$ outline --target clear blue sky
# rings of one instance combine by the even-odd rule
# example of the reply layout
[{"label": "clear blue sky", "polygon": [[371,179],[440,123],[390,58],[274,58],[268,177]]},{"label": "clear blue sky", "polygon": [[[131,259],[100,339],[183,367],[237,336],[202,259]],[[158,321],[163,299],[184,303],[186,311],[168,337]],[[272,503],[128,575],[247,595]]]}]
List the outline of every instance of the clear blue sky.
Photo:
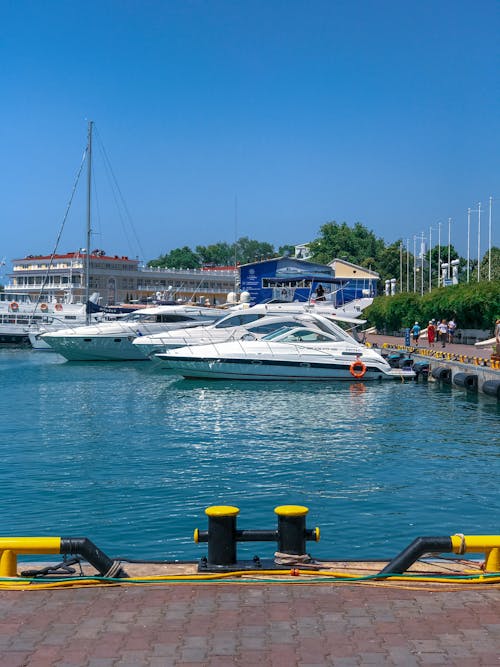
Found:
[{"label": "clear blue sky", "polygon": [[[465,255],[467,208],[483,203],[482,252],[486,250],[488,197],[494,196],[494,243],[500,244],[499,104],[500,4],[495,0],[423,0],[415,3],[399,0],[153,0],[0,1],[1,111],[1,260],[52,251],[86,141],[86,119],[92,119],[107,152],[138,237],[119,215],[96,149],[96,200],[93,245],[109,252],[150,259],[177,247],[203,245],[245,236],[277,245],[302,243],[318,236],[321,225],[329,221],[362,223],[388,242],[426,232],[440,222],[447,243],[448,217],[452,218],[452,242]],[[85,183],[82,179],[59,250],[63,252],[85,246]],[[473,245],[477,249],[477,214],[473,214]]]}]

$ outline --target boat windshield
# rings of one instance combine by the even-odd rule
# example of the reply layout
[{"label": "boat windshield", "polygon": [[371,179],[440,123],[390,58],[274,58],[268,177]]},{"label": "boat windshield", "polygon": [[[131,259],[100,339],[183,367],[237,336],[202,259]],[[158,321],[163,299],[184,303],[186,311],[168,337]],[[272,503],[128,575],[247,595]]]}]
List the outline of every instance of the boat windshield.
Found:
[{"label": "boat windshield", "polygon": [[286,326],[282,326],[284,327],[281,327],[275,331],[267,335],[262,338],[263,341],[267,341],[272,340],[283,335],[288,332],[292,330],[294,327]]},{"label": "boat windshield", "polygon": [[280,342],[292,342],[290,343],[305,342],[311,343],[318,342],[339,342],[343,340],[341,337],[331,333],[328,334],[316,329],[302,328],[295,328],[286,335],[281,338]]}]

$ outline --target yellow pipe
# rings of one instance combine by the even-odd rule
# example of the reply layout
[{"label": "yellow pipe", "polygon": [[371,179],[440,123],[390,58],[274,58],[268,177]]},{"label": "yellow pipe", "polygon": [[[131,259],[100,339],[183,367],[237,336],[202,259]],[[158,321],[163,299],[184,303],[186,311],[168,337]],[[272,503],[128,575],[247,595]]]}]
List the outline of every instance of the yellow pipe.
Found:
[{"label": "yellow pipe", "polygon": [[53,554],[60,553],[61,537],[0,537],[0,551],[7,550],[11,550],[18,554]]},{"label": "yellow pipe", "polygon": [[21,554],[25,555],[32,554],[53,554],[60,553],[61,538],[39,537],[0,537],[0,576],[5,577],[16,577],[17,573],[17,555]]},{"label": "yellow pipe", "polygon": [[480,553],[485,553],[485,572],[500,572],[500,536],[488,536],[480,535],[476,536],[454,535],[451,537],[453,552],[457,554],[462,554],[467,552]]},{"label": "yellow pipe", "polygon": [[17,573],[17,560],[16,555],[13,551],[9,550],[4,550],[0,552],[0,576],[5,577],[16,577]]},{"label": "yellow pipe", "polygon": [[458,554],[468,552],[483,552],[495,548],[500,548],[500,535],[476,535],[472,536],[466,535],[460,535],[456,534],[451,536],[453,552]]}]

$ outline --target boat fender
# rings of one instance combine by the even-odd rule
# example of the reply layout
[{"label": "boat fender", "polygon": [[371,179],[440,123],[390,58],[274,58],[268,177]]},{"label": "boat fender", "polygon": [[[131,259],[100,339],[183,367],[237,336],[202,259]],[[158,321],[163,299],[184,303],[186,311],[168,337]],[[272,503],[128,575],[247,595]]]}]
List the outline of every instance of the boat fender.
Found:
[{"label": "boat fender", "polygon": [[55,310],[58,311],[62,311],[63,309],[63,307],[61,303],[56,303],[55,306]]},{"label": "boat fender", "polygon": [[40,307],[41,311],[43,312],[47,312],[48,310],[48,305],[46,303],[42,303]]},{"label": "boat fender", "polygon": [[500,400],[500,381],[496,380],[488,380],[483,383],[482,387],[482,391],[487,395],[495,397]]},{"label": "boat fender", "polygon": [[16,312],[17,312],[19,308],[19,304],[16,302],[14,301],[10,303],[10,307],[11,311]]},{"label": "boat fender", "polygon": [[455,385],[460,386],[472,391],[477,391],[478,387],[478,379],[477,375],[469,373],[457,373],[453,378],[453,382]]},{"label": "boat fender", "polygon": [[365,375],[366,371],[366,366],[360,359],[356,359],[356,360],[352,362],[349,369],[351,374],[354,378],[361,378]]},{"label": "boat fender", "polygon": [[444,367],[436,367],[438,368],[433,368],[431,373],[432,377],[443,382],[447,383],[451,383],[451,369]]}]

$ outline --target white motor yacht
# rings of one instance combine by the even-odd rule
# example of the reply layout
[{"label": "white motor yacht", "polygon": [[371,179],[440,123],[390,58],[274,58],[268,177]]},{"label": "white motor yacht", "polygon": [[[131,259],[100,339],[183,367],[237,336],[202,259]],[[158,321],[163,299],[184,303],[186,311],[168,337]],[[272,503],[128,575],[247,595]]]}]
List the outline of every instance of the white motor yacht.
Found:
[{"label": "white motor yacht", "polygon": [[317,314],[309,316],[315,321],[306,326],[285,327],[259,340],[244,340],[178,348],[155,355],[170,369],[188,378],[255,380],[344,380],[350,381],[415,378],[415,373],[410,369],[392,369],[387,362],[378,352],[359,343],[336,324]]},{"label": "white motor yacht", "polygon": [[70,361],[80,361],[145,360],[144,356],[132,342],[138,336],[149,335],[162,331],[211,323],[225,312],[216,308],[191,305],[163,305],[140,309],[117,320],[88,326],[69,328],[43,334],[41,339],[46,342],[57,352]]},{"label": "white motor yacht", "polygon": [[[139,336],[132,342],[145,357],[154,358],[157,353],[167,350],[188,345],[197,345],[237,340],[245,336],[260,338],[284,326],[296,326],[301,323],[309,323],[313,321],[307,311],[302,307],[297,309],[296,304],[290,304],[287,310],[287,304],[261,304],[241,310],[233,310],[213,324],[189,329],[176,329],[153,334],[149,336]],[[343,326],[350,329],[361,326],[366,321],[331,315],[329,317]]]},{"label": "white motor yacht", "polygon": [[[16,292],[0,292],[0,343],[9,344],[29,344],[29,333],[35,333],[41,330],[48,331],[75,326],[80,326],[86,324],[87,312],[87,306],[83,303],[75,303],[65,298],[58,299],[50,298],[46,295],[34,300],[31,294]],[[95,293],[89,299],[95,306],[96,312],[98,309],[99,294]],[[103,317],[99,311],[91,314],[92,321],[97,321]]]}]

